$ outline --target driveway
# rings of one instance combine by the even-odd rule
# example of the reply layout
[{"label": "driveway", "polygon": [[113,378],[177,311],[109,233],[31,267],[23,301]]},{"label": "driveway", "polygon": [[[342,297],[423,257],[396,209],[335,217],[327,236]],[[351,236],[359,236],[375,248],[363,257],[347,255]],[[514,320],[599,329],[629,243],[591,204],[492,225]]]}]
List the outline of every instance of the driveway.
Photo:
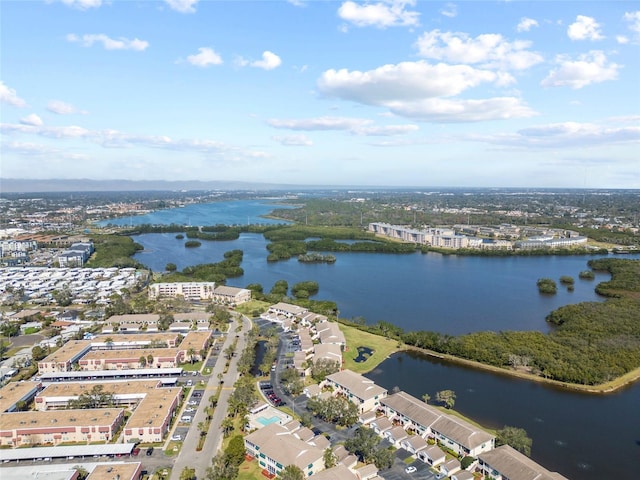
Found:
[{"label": "driveway", "polygon": [[[232,392],[232,386],[238,378],[237,363],[241,355],[235,355],[231,360],[227,374],[223,373],[225,365],[224,356],[221,361],[216,361],[203,394],[183,443],[182,448],[175,462],[171,475],[171,480],[179,480],[180,474],[185,467],[195,468],[197,478],[204,478],[206,474],[206,469],[210,466],[212,457],[216,455],[222,443],[221,424],[227,413],[228,400]],[[206,417],[205,411],[209,397],[214,394],[218,387],[218,374],[223,374],[223,383],[218,402],[213,415],[202,451],[197,453],[196,449],[200,436],[197,426],[199,422],[204,422]],[[234,315],[229,326],[229,332],[220,351],[224,351],[228,347],[236,340],[236,329],[238,325],[242,324],[242,331],[238,335],[236,352],[242,352],[245,347],[245,333],[251,329],[251,319],[241,315]]]}]

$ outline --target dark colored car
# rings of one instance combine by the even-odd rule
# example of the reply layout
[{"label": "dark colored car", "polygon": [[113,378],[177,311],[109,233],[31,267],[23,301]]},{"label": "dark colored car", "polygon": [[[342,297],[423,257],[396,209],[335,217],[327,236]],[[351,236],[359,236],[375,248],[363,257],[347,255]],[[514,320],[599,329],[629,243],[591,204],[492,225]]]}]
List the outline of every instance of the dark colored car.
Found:
[{"label": "dark colored car", "polygon": [[146,451],[146,455],[149,456],[153,455],[154,447],[149,447]]}]

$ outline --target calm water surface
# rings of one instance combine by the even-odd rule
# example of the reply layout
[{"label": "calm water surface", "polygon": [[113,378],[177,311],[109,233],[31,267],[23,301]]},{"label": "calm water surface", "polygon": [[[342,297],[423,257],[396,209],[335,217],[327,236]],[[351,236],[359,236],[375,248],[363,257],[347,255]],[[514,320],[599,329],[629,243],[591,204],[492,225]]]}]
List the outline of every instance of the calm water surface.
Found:
[{"label": "calm water surface", "polygon": [[[225,251],[240,249],[244,250],[243,277],[229,279],[228,285],[241,286],[259,282],[267,291],[280,278],[291,284],[306,280],[318,280],[321,292],[314,298],[336,300],[343,318],[362,316],[370,323],[380,320],[393,322],[406,330],[423,329],[455,334],[484,330],[549,330],[543,318],[558,306],[585,301],[600,301],[594,290],[596,283],[609,277],[599,273],[595,281],[579,280],[578,275],[591,257],[525,257],[491,258],[412,254],[400,255],[336,253],[336,264],[303,264],[294,259],[284,262],[266,263],[266,242],[261,235],[243,234],[238,240],[225,242],[202,242],[202,247],[189,249],[172,234],[150,234],[133,237],[146,248],[134,257],[155,271],[163,271],[166,264],[173,261],[180,269],[190,265],[221,261]],[[445,389],[453,389],[457,395],[455,408],[484,425],[496,428],[508,425],[524,428],[533,440],[532,458],[542,464],[574,480],[635,479],[640,468],[640,382],[614,394],[597,396],[580,394],[402,353],[392,356],[367,376],[389,389],[396,386],[418,397]],[[272,209],[260,202],[244,201],[192,206],[153,214],[153,218],[135,217],[119,220],[120,224],[158,223],[192,225],[237,224],[266,213]],[[576,278],[575,292],[569,292],[561,286],[555,296],[539,296],[535,283],[541,276],[557,279],[563,274]]]},{"label": "calm water surface", "polygon": [[506,425],[524,428],[533,441],[532,458],[550,470],[559,472],[572,480],[637,479],[640,466],[640,382],[612,395],[585,395],[451,364],[409,353],[401,353],[392,356],[367,376],[378,384],[390,390],[395,386],[419,398],[426,393],[433,399],[438,391],[448,389],[456,391],[455,409],[487,427],[499,429]]},{"label": "calm water surface", "polygon": [[185,207],[155,211],[144,215],[124,217],[97,222],[101,226],[111,225],[126,226],[132,226],[144,224],[159,225],[168,225],[173,224],[195,226],[208,226],[220,224],[231,225],[290,223],[286,221],[264,218],[263,216],[268,214],[276,208],[295,208],[287,205],[277,205],[275,198],[272,204],[265,200],[240,200],[186,205]]},{"label": "calm water surface", "polygon": [[[433,330],[450,334],[458,334],[484,330],[531,330],[548,331],[549,327],[543,319],[549,312],[565,304],[601,300],[594,290],[596,282],[609,278],[607,274],[599,274],[595,282],[578,279],[579,272],[586,269],[589,257],[516,257],[500,258],[443,256],[435,253],[391,254],[335,253],[336,264],[304,264],[294,259],[273,263],[267,262],[266,240],[260,234],[242,234],[238,240],[221,242],[205,241],[197,248],[184,248],[185,239],[176,239],[176,234],[144,234],[133,238],[146,249],[133,257],[155,271],[163,271],[168,262],[175,263],[180,271],[188,265],[221,261],[226,250],[239,249],[245,251],[242,267],[246,273],[241,277],[229,279],[228,285],[244,287],[252,283],[261,283],[267,292],[277,280],[284,279],[291,285],[300,281],[315,280],[320,284],[320,291],[314,298],[336,300],[342,318],[361,316],[371,323],[381,320],[390,321],[407,330]],[[542,277],[558,278],[562,275],[569,275],[577,279],[573,293],[560,285],[557,296],[539,295],[535,281]]]}]

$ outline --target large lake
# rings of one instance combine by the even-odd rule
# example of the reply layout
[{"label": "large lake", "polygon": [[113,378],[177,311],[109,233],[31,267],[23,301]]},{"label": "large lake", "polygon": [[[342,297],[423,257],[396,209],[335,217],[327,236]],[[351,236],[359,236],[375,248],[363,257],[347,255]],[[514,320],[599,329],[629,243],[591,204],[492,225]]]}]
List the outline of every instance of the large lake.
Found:
[{"label": "large lake", "polygon": [[[305,280],[317,280],[321,290],[315,298],[336,300],[342,318],[363,316],[369,323],[385,319],[408,330],[421,329],[457,334],[483,330],[549,330],[544,318],[550,311],[562,305],[584,301],[602,301],[594,292],[595,285],[609,276],[600,274],[595,281],[578,280],[578,273],[587,268],[588,257],[519,257],[495,258],[442,256],[435,254],[390,255],[338,253],[335,265],[302,264],[293,259],[285,262],[267,263],[266,243],[261,235],[242,235],[238,240],[225,242],[202,242],[202,247],[189,249],[172,234],[137,235],[134,240],[146,248],[134,257],[155,271],[161,271],[171,261],[180,269],[190,265],[220,261],[225,251],[241,248],[244,252],[243,277],[229,279],[228,285],[245,286],[250,283],[261,283],[267,291],[276,280],[283,279],[291,284]],[[532,459],[574,480],[635,479],[640,465],[640,382],[611,395],[585,395],[402,353],[391,357],[368,376],[389,390],[396,386],[418,397],[445,389],[453,389],[457,394],[455,409],[489,427],[516,426],[524,428],[533,440]],[[119,219],[122,225],[145,223],[209,225],[220,223],[245,223],[247,218],[267,214],[273,206],[246,202],[222,202],[197,206],[206,221],[192,221],[190,207],[167,211],[163,221],[143,221],[142,217]],[[535,283],[541,277],[558,279],[562,274],[576,277],[575,291],[569,292],[561,286],[556,296],[539,296]],[[256,204],[259,213],[250,213]],[[232,210],[243,212],[225,216]]]}]

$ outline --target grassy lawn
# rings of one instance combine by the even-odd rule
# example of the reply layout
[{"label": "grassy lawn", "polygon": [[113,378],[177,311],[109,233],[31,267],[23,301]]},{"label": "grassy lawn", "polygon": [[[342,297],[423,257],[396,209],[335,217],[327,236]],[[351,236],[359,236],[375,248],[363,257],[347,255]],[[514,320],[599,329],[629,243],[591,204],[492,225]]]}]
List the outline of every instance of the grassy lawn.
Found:
[{"label": "grassy lawn", "polygon": [[186,362],[180,365],[181,368],[186,371],[198,371],[201,369],[202,365],[202,361],[197,361],[199,362],[194,362],[192,365],[190,362]]},{"label": "grassy lawn", "polygon": [[235,310],[251,317],[254,311],[259,311],[262,313],[266,312],[271,304],[267,302],[256,300],[249,300],[251,301],[238,305]]},{"label": "grassy lawn", "polygon": [[258,464],[257,459],[247,463],[246,459],[239,467],[239,472],[237,478],[239,480],[258,480],[266,478],[261,475],[261,469]]},{"label": "grassy lawn", "polygon": [[[372,370],[388,357],[392,353],[402,350],[397,341],[387,339],[383,337],[359,330],[353,327],[347,326],[340,324],[340,329],[345,335],[347,347],[343,355],[344,363],[344,367],[358,373],[365,373]],[[358,356],[357,347],[366,347],[372,349],[374,353],[363,362],[355,362],[354,359]]]}]

